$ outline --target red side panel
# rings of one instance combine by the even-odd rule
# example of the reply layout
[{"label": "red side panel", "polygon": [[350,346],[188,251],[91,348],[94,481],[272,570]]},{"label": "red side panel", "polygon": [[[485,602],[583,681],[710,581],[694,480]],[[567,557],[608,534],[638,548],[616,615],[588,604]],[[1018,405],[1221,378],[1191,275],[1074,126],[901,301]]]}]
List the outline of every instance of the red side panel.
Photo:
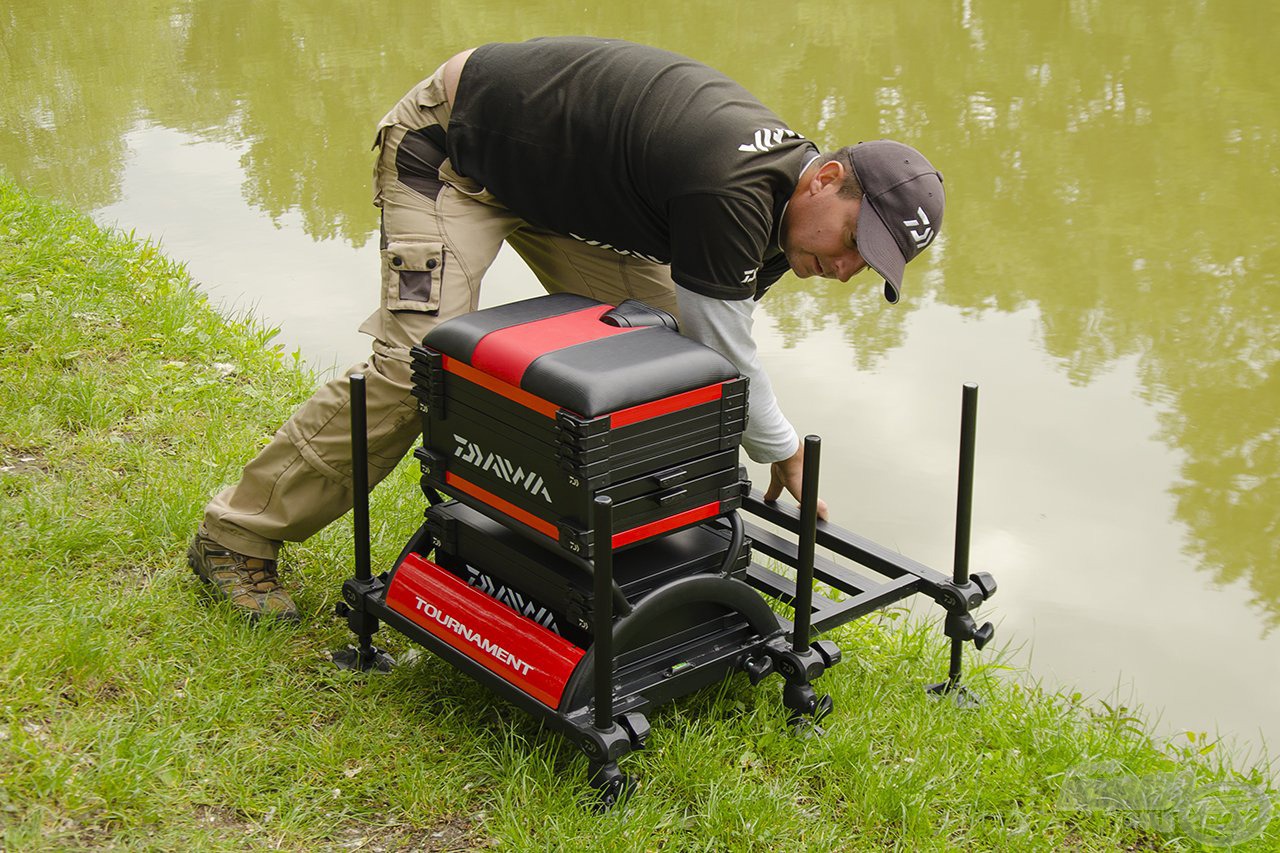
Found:
[{"label": "red side panel", "polygon": [[545,353],[623,333],[632,332],[633,328],[615,327],[600,321],[599,317],[611,309],[610,305],[599,305],[552,317],[499,329],[483,336],[472,353],[471,366],[481,371],[518,387],[525,371],[531,362]]},{"label": "red side panel", "polygon": [[610,428],[620,428],[634,423],[720,399],[723,395],[723,382],[677,394],[614,412],[610,416]]},{"label": "red side panel", "polygon": [[614,549],[655,536],[661,533],[713,517],[721,513],[721,504],[717,501],[660,519],[656,521],[613,534],[611,542]]},{"label": "red side panel", "polygon": [[[612,548],[617,549],[629,544],[653,537],[665,532],[719,515],[723,510],[720,502],[716,501],[702,506],[696,507],[632,528],[615,533],[611,539]],[[559,541],[559,530],[555,525],[480,487],[452,473],[446,473],[446,485],[468,494],[555,541]]]},{"label": "red side panel", "polygon": [[519,521],[554,540],[558,540],[559,532],[555,525],[533,514],[479,486],[451,472],[446,472],[445,484],[469,495]]},{"label": "red side panel", "polygon": [[410,553],[399,567],[387,592],[386,602],[392,609],[518,688],[552,708],[558,707],[566,682],[584,654],[582,649],[488,596],[416,553]]}]

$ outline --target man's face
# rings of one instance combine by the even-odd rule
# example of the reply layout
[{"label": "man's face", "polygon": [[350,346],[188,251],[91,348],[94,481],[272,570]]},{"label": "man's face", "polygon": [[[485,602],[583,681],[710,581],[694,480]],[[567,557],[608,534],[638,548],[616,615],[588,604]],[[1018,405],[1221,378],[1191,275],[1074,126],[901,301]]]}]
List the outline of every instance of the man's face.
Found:
[{"label": "man's face", "polygon": [[844,282],[868,266],[858,251],[856,241],[857,223],[861,208],[861,200],[840,196],[838,189],[844,176],[844,168],[833,160],[821,166],[806,189],[796,195],[788,206],[780,241],[792,270],[800,279],[816,275]]}]

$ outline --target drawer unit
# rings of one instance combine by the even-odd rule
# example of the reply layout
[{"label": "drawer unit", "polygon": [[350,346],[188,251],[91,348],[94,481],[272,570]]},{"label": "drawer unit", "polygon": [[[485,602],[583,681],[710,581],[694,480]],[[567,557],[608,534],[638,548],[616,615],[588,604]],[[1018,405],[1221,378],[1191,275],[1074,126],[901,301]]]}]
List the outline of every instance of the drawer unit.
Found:
[{"label": "drawer unit", "polygon": [[[458,501],[449,501],[427,510],[426,531],[435,549],[434,561],[471,585],[537,623],[585,648],[589,646],[593,612],[593,579],[583,566],[542,549],[530,548],[520,536]],[[725,565],[732,538],[725,527],[703,523],[616,554],[613,567],[614,580],[627,602],[634,606],[650,592],[678,578],[707,573],[742,579],[751,560],[749,542]]]}]

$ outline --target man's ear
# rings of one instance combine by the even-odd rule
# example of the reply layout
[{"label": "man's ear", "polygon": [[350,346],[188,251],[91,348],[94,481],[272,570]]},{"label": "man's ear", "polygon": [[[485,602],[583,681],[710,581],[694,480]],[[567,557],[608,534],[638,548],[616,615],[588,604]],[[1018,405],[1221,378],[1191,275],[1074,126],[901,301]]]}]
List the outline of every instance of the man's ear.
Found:
[{"label": "man's ear", "polygon": [[822,164],[814,175],[810,183],[809,189],[811,193],[816,193],[833,183],[839,186],[845,175],[845,170],[842,164],[837,160],[832,160]]}]

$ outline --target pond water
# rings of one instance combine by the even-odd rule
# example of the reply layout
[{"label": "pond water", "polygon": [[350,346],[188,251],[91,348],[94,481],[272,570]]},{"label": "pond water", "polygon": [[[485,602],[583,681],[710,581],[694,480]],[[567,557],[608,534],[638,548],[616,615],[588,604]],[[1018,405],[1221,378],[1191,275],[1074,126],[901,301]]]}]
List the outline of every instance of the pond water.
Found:
[{"label": "pond water", "polygon": [[[981,385],[972,566],[995,573],[1002,589],[983,614],[1045,684],[1159,712],[1161,730],[1219,732],[1245,750],[1280,743],[1280,261],[1273,211],[1280,200],[1280,86],[1269,68],[1280,8],[1271,4],[1069,2],[1019,5],[980,0],[923,6],[890,2],[771,4],[653,2],[571,7],[551,2],[326,3],[219,0],[30,3],[0,1],[0,166],[26,186],[162,243],[227,310],[251,309],[281,330],[277,342],[325,370],[363,359],[368,344],[353,330],[375,305],[377,215],[369,202],[371,128],[390,104],[448,55],[471,44],[557,33],[589,33],[652,43],[705,60],[736,78],[822,148],[886,135],[918,145],[947,175],[947,229],[910,270],[902,303],[887,306],[870,274],[843,284],[785,278],[765,299],[757,337],[785,408],[800,431],[823,436],[823,492],[836,522],[945,571],[951,562],[960,389],[967,380]],[[513,255],[504,254],[486,282],[485,305],[537,294],[537,284]]]}]

